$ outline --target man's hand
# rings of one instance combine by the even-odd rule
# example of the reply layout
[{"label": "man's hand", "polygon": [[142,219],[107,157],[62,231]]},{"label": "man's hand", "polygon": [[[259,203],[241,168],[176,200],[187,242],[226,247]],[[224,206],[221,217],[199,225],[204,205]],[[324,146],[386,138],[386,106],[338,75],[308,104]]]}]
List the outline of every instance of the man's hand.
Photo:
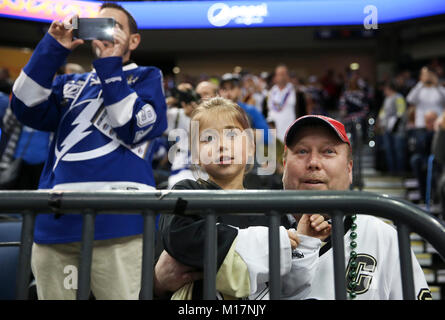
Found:
[{"label": "man's hand", "polygon": [[298,237],[297,232],[294,230],[287,230],[288,236],[290,240],[292,250],[296,249],[300,242],[299,238]]},{"label": "man's hand", "polygon": [[97,52],[96,55],[101,58],[115,56],[121,57],[125,54],[128,49],[129,38],[127,34],[117,26],[114,27],[113,32],[114,43],[107,41],[93,40],[93,45],[101,52]]},{"label": "man's hand", "polygon": [[61,45],[70,50],[74,50],[78,46],[84,43],[83,39],[79,39],[73,40],[72,37],[73,29],[71,26],[73,16],[70,18],[66,18],[63,22],[57,21],[53,21],[48,31],[49,34],[58,41]]},{"label": "man's hand", "polygon": [[297,231],[298,233],[323,240],[327,238],[330,234],[331,230],[331,226],[325,219],[322,215],[318,214],[303,214],[298,222]]},{"label": "man's hand", "polygon": [[154,272],[154,291],[157,297],[164,297],[169,292],[174,292],[176,291],[186,284],[202,278],[203,277],[202,272],[197,272],[193,267],[185,266],[177,261],[164,250],[161,254],[157,263],[156,264]]}]

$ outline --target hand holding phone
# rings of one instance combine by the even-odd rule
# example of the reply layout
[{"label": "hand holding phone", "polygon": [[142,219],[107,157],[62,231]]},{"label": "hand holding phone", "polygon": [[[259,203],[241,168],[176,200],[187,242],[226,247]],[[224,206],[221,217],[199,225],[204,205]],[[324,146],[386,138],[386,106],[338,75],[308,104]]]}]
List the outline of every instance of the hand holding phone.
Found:
[{"label": "hand holding phone", "polygon": [[101,58],[113,56],[118,56],[123,57],[127,53],[128,49],[129,36],[122,30],[115,25],[113,35],[114,41],[112,42],[107,41],[93,40],[92,44],[95,49],[97,56]]},{"label": "hand holding phone", "polygon": [[48,31],[49,34],[58,41],[61,45],[70,50],[74,50],[78,46],[85,42],[81,39],[73,39],[73,29],[66,26],[70,26],[74,17],[67,17],[63,22],[59,21],[53,21]]}]

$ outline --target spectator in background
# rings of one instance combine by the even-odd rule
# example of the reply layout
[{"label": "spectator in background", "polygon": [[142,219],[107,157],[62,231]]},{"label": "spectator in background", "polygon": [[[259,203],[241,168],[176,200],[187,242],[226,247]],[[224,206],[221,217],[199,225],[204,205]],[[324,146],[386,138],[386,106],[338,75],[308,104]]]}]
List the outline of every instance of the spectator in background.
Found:
[{"label": "spectator in background", "polygon": [[165,133],[167,134],[169,143],[174,142],[173,148],[169,152],[169,159],[171,163],[171,171],[168,180],[168,187],[169,189],[179,181],[186,179],[196,180],[190,168],[190,156],[188,138],[190,130],[190,117],[194,110],[197,106],[200,99],[199,95],[195,92],[190,83],[180,83],[177,88],[172,90],[173,95],[177,101],[179,107],[168,108],[167,113],[168,128]]},{"label": "spectator in background", "polygon": [[75,63],[68,63],[65,65],[64,72],[66,74],[73,74],[77,73],[78,74],[85,73],[85,69],[80,65]]},{"label": "spectator in background", "polygon": [[384,84],[383,89],[385,97],[382,108],[380,110],[378,118],[379,125],[383,132],[383,141],[385,152],[387,167],[389,172],[395,174],[401,174],[405,172],[406,152],[406,102],[403,96],[396,91],[396,84],[393,82],[388,82]]},{"label": "spectator in background", "polygon": [[333,111],[336,109],[337,105],[337,100],[339,97],[338,87],[335,78],[334,70],[330,69],[328,69],[325,75],[321,78],[320,82],[324,91],[326,95],[325,104],[325,108],[329,111]]},{"label": "spectator in background", "polygon": [[12,175],[7,175],[10,179],[2,179],[1,184],[1,188],[5,189],[26,190],[33,190],[37,189],[41,172],[49,150],[50,133],[42,131],[35,130],[19,123],[9,107],[9,96],[13,88],[9,84],[9,74],[6,69],[2,69],[1,73],[2,80],[0,81],[2,90],[11,90],[7,92],[0,91],[0,126],[3,131],[0,146],[0,171],[6,170],[10,170],[14,171]]},{"label": "spectator in background", "polygon": [[394,79],[396,86],[396,91],[400,93],[405,97],[409,94],[410,90],[414,87],[416,83],[415,79],[412,78],[411,73],[409,70],[404,70],[396,75],[395,80]]},{"label": "spectator in background", "polygon": [[435,157],[435,161],[442,166],[442,173],[440,178],[437,184],[437,190],[440,197],[440,201],[442,206],[442,218],[445,218],[445,146],[445,113],[443,113],[437,122],[437,126],[436,131],[434,135],[432,147],[432,152]]},{"label": "spectator in background", "polygon": [[308,85],[306,87],[305,94],[306,110],[305,114],[310,115],[325,115],[324,103],[325,99],[323,90],[315,75],[309,77],[308,81]]},{"label": "spectator in background", "polygon": [[291,78],[292,83],[294,86],[296,94],[296,113],[297,111],[296,117],[298,118],[302,116],[307,115],[307,102],[306,98],[307,88],[306,83],[304,79],[295,75]]},{"label": "spectator in background", "polygon": [[243,82],[242,89],[243,87],[242,94],[242,102],[248,104],[253,105],[261,113],[263,113],[263,106],[266,95],[263,91],[260,81],[258,77],[254,75],[248,74],[243,77],[242,82]]},{"label": "spectator in background", "polygon": [[268,143],[268,126],[265,118],[254,106],[246,104],[240,101],[242,92],[241,89],[240,77],[236,74],[226,73],[221,77],[220,84],[219,93],[221,97],[228,99],[237,104],[246,111],[252,128],[257,129],[261,129],[263,134],[264,144],[267,145]]},{"label": "spectator in background", "polygon": [[418,182],[419,188],[421,195],[421,199],[426,203],[426,181],[428,161],[428,157],[430,156],[433,137],[434,137],[435,123],[438,117],[437,113],[433,111],[429,110],[424,115],[424,122],[425,126],[424,130],[418,132],[415,138],[415,149],[413,154],[410,159],[411,167],[416,178]]},{"label": "spectator in background", "polygon": [[262,103],[264,98],[261,94],[258,89],[258,77],[252,74],[247,74],[242,77],[241,102],[248,104],[255,107],[261,114],[263,111],[262,107]]},{"label": "spectator in background", "polygon": [[363,86],[363,82],[360,82],[360,79],[357,73],[352,73],[347,83],[345,90],[340,98],[339,105],[341,116],[348,122],[355,120],[359,121],[365,117],[369,109],[369,104],[365,88]]},{"label": "spectator in background", "polygon": [[433,71],[427,67],[423,67],[420,72],[419,81],[413,89],[409,93],[407,97],[407,102],[415,106],[416,111],[415,116],[415,127],[419,129],[426,127],[425,121],[426,117],[425,116],[428,111],[432,111],[439,115],[445,110],[445,88],[439,86],[438,78],[434,71]]},{"label": "spectator in background", "polygon": [[209,81],[201,81],[196,87],[196,93],[200,96],[202,100],[206,100],[217,96],[218,87],[213,83]]},{"label": "spectator in background", "polygon": [[265,71],[263,71],[258,78],[258,90],[259,94],[263,97],[263,100],[261,106],[261,112],[266,119],[267,119],[268,113],[268,95],[270,87],[269,84],[271,81],[270,79],[271,77],[269,73]]},{"label": "spectator in background", "polygon": [[4,115],[9,104],[9,98],[8,94],[4,93],[5,92],[0,91],[0,119],[3,118]]},{"label": "spectator in background", "polygon": [[269,92],[268,99],[268,120],[274,122],[277,130],[277,138],[282,142],[284,142],[284,136],[289,125],[295,120],[297,115],[296,94],[295,89],[290,80],[288,69],[284,64],[281,64],[276,67],[274,77],[274,85]]},{"label": "spectator in background", "polygon": [[253,95],[256,91],[255,84],[254,76],[252,74],[246,73],[241,76],[241,102],[251,105],[256,107],[256,102],[253,96]]},{"label": "spectator in background", "polygon": [[[364,139],[366,130],[366,123],[365,119],[369,109],[369,103],[367,93],[364,87],[364,83],[356,72],[352,72],[343,93],[340,98],[339,104],[340,116],[343,120],[347,131],[352,134],[352,145],[358,143],[359,133]],[[361,131],[356,128],[359,123]],[[359,148],[355,148],[355,152],[357,152]]]},{"label": "spectator in background", "polygon": [[[8,137],[5,133],[5,127],[3,123],[3,118],[8,108],[9,104],[9,96],[5,93],[1,91],[0,92],[0,155],[4,156],[3,155],[4,151],[7,145]],[[5,163],[0,160],[0,172],[5,169],[6,169]],[[12,153],[11,153],[8,159],[8,163],[13,160],[12,159]]]},{"label": "spectator in background", "polygon": [[[4,128],[5,140],[5,149],[0,159],[0,168],[8,168],[15,171],[13,177],[15,178],[2,186],[2,188],[13,190],[34,190],[38,189],[39,182],[41,173],[48,155],[51,134],[49,132],[36,130],[20,123],[13,114],[11,109],[8,107],[2,120],[2,128]],[[16,162],[19,161],[20,165]],[[1,182],[6,183],[6,181]]]},{"label": "spectator in background", "polygon": [[433,58],[431,64],[429,65],[430,69],[434,71],[437,76],[439,81],[439,85],[441,85],[445,79],[444,80],[445,73],[444,75],[444,70],[443,66],[438,58]]}]

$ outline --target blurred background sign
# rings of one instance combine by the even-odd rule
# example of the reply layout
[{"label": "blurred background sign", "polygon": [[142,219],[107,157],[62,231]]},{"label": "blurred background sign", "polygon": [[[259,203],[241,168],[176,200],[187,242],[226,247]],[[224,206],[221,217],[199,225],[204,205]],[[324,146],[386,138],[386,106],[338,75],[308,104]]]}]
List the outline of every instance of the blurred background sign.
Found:
[{"label": "blurred background sign", "polygon": [[[430,0],[426,1],[412,0],[322,0],[284,1],[138,1],[120,2],[134,16],[141,29],[182,29],[280,27],[342,25],[364,25],[367,16],[371,16],[380,23],[391,23],[410,19],[428,17],[445,13],[445,0]],[[0,4],[0,16],[41,21],[49,21],[57,19],[62,19],[69,15],[77,14],[83,17],[94,17],[101,2],[87,1],[47,0],[2,0]]]}]

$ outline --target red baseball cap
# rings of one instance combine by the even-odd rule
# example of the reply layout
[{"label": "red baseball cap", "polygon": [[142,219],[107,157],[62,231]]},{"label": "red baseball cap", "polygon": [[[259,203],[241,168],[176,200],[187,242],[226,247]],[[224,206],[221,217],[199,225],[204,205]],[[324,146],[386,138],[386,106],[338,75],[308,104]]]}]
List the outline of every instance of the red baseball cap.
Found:
[{"label": "red baseball cap", "polygon": [[299,118],[294,121],[288,128],[285,135],[285,145],[288,146],[292,142],[292,138],[294,137],[296,133],[302,126],[318,124],[322,124],[327,126],[332,129],[343,142],[351,146],[349,139],[346,133],[344,125],[340,122],[336,120],[329,117],[318,115],[307,115]]}]

